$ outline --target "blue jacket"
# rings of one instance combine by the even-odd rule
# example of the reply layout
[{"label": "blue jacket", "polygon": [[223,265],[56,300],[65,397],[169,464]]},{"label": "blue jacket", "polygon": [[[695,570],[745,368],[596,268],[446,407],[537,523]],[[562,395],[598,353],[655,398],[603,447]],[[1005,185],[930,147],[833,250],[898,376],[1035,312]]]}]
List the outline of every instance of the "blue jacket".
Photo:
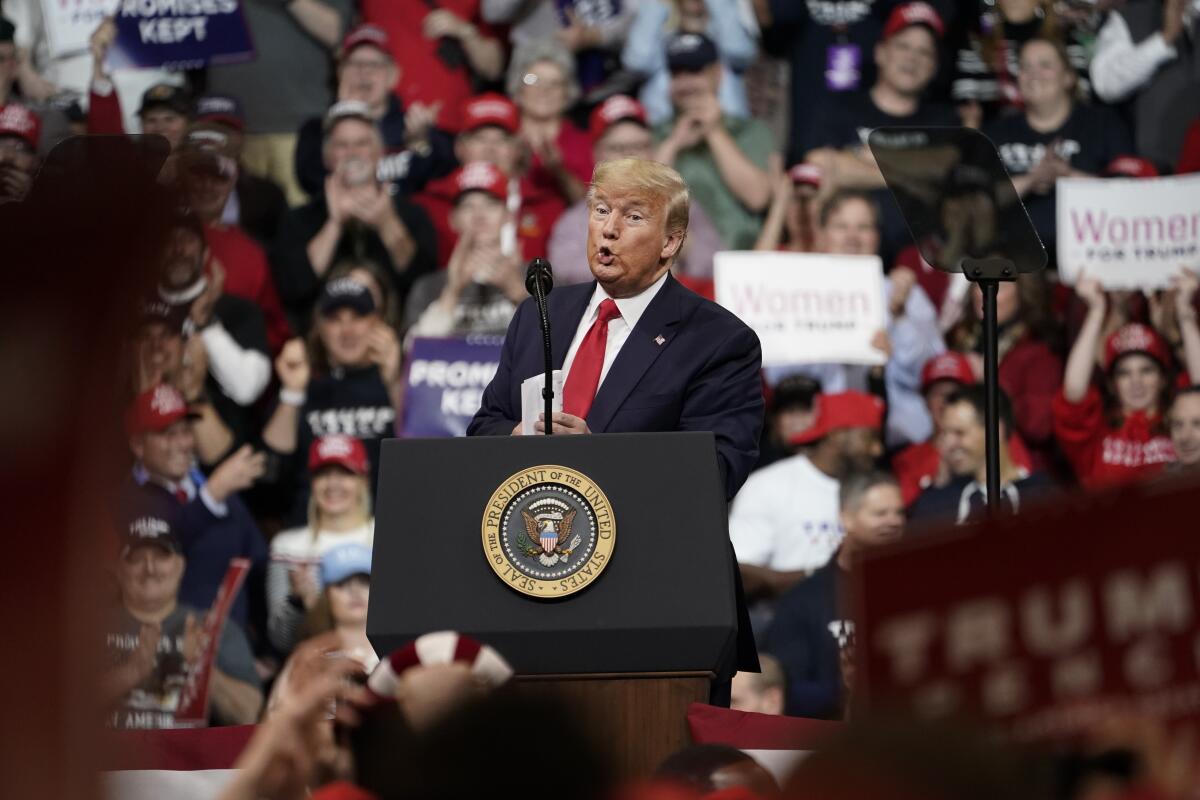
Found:
[{"label": "blue jacket", "polygon": [[[764,409],[761,380],[761,350],[756,334],[730,312],[683,287],[670,276],[637,322],[600,386],[587,417],[588,427],[595,433],[620,432],[712,431],[715,435],[719,465],[729,499],[738,491],[756,462]],[[496,376],[484,392],[481,407],[468,428],[468,435],[509,435],[521,416],[521,382],[544,371],[542,342],[536,306],[531,298],[520,305],[507,331]],[[554,368],[560,370],[596,283],[558,287],[548,298]]]}]

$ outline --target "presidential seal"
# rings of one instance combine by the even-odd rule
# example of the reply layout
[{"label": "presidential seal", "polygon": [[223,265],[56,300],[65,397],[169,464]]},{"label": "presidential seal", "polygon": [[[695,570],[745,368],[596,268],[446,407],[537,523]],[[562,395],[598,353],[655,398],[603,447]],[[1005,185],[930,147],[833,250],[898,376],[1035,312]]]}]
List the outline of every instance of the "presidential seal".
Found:
[{"label": "presidential seal", "polygon": [[612,510],[603,491],[586,475],[563,466],[541,465],[516,473],[505,480],[488,501],[482,524],[482,543],[488,563],[502,581],[515,591],[539,598],[565,597],[586,588],[601,574],[611,560],[615,542],[615,525]]}]

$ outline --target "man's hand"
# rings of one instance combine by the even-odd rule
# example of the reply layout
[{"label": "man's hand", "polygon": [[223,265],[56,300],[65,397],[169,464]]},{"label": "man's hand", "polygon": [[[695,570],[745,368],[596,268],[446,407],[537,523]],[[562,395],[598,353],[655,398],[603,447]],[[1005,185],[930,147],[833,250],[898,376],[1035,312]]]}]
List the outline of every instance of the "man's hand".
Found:
[{"label": "man's hand", "polygon": [[174,384],[189,404],[194,403],[199,399],[203,392],[208,370],[208,362],[207,353],[203,340],[198,336],[193,335],[185,342],[180,373],[175,377]]},{"label": "man's hand", "polygon": [[286,342],[275,361],[275,369],[281,384],[285,389],[302,392],[307,390],[311,374],[306,345],[302,338],[297,337]]},{"label": "man's hand", "polygon": [[[428,144],[430,130],[436,125],[436,121],[443,104],[439,101],[431,104],[426,104],[414,102],[406,109],[404,117],[405,143],[410,147]],[[451,13],[440,9],[430,12],[430,16],[439,13]]]},{"label": "man's hand", "polygon": [[198,620],[194,614],[188,614],[185,620],[185,627],[183,636],[182,655],[185,663],[190,664],[197,659],[209,643],[207,635],[204,630],[203,617]]},{"label": "man's hand", "polygon": [[339,225],[343,225],[352,217],[354,205],[349,191],[344,185],[339,174],[331,173],[325,178],[324,189],[329,220]]},{"label": "man's hand", "polygon": [[114,18],[110,16],[104,18],[89,38],[89,49],[93,58],[94,76],[101,76],[106,74],[104,63],[108,52],[116,37],[117,31]]},{"label": "man's hand", "polygon": [[599,29],[584,25],[578,21],[573,11],[569,7],[565,12],[569,24],[557,33],[558,42],[573,53],[592,48],[597,47],[602,43]]},{"label": "man's hand", "polygon": [[223,503],[234,493],[250,488],[265,471],[266,461],[265,452],[255,452],[247,443],[225,459],[213,472],[206,485],[209,495],[218,503]]},{"label": "man's hand", "polygon": [[514,256],[505,256],[496,251],[495,256],[482,264],[477,276],[480,280],[500,290],[511,300],[519,303],[527,293],[520,261]]},{"label": "man's hand", "polygon": [[722,114],[721,106],[716,94],[709,92],[697,97],[689,108],[688,113],[702,125],[705,136],[721,126]]},{"label": "man's hand", "polygon": [[[552,418],[553,433],[566,435],[591,434],[585,419],[562,412],[554,412]],[[534,424],[535,433],[545,434],[545,426],[544,422],[545,416],[543,412]]]},{"label": "man's hand", "polygon": [[704,138],[706,131],[703,122],[689,112],[679,116],[669,138],[676,150],[686,150],[698,145]]},{"label": "man's hand", "polygon": [[220,260],[214,256],[209,259],[208,281],[204,290],[192,303],[189,313],[191,321],[197,330],[201,330],[211,323],[215,305],[222,295],[225,278],[225,271]]},{"label": "man's hand", "polygon": [[125,663],[131,671],[131,675],[137,678],[135,685],[139,684],[153,673],[157,665],[157,649],[161,639],[162,633],[160,625],[156,623],[143,623],[139,631],[138,645],[130,654]]},{"label": "man's hand", "polygon": [[377,231],[394,222],[399,222],[391,196],[374,182],[354,189],[350,193],[351,215]]},{"label": "man's hand", "polygon": [[1186,0],[1165,0],[1163,8],[1162,36],[1167,45],[1174,45],[1184,30],[1184,14],[1186,6]]},{"label": "man's hand", "polygon": [[399,376],[401,348],[395,331],[386,323],[380,319],[368,334],[368,359],[379,368],[383,382],[388,386],[393,386]]},{"label": "man's hand", "polygon": [[0,165],[0,201],[7,200],[22,200],[27,194],[31,186],[32,178],[27,172],[10,165]]},{"label": "man's hand", "polygon": [[889,299],[889,310],[893,317],[901,316],[905,309],[908,298],[917,281],[917,277],[914,271],[906,267],[895,267],[889,275],[891,282],[891,293]]},{"label": "man's hand", "polygon": [[475,34],[475,27],[468,21],[445,9],[435,9],[427,13],[422,23],[422,31],[424,36],[429,39],[437,39],[444,36],[448,36],[460,39],[467,38]]}]

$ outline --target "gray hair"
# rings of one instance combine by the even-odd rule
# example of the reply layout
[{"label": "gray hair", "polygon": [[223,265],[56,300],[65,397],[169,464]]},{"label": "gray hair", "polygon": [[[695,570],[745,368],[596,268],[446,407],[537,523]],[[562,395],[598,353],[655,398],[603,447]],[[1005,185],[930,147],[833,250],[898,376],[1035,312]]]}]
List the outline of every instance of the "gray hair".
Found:
[{"label": "gray hair", "polygon": [[882,485],[899,488],[898,480],[890,473],[877,470],[853,474],[842,481],[839,490],[839,510],[846,511],[856,509],[861,503],[864,496],[873,488]]},{"label": "gray hair", "polygon": [[518,48],[513,55],[506,78],[506,90],[509,97],[516,98],[523,83],[524,76],[535,63],[546,62],[555,64],[562,71],[566,86],[565,107],[569,108],[580,98],[581,91],[577,76],[574,57],[563,47],[552,42],[534,42]]}]

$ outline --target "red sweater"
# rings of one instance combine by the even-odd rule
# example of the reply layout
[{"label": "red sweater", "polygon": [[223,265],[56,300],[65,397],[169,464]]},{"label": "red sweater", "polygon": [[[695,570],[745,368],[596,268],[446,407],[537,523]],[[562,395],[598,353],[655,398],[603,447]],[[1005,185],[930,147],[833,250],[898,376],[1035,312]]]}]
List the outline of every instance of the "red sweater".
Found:
[{"label": "red sweater", "polygon": [[283,310],[265,254],[259,245],[236,226],[208,225],[205,230],[207,240],[212,256],[220,261],[225,273],[224,291],[229,294],[247,299],[257,304],[265,318],[271,351],[276,354],[285,342],[292,336],[291,329]]},{"label": "red sweater", "polygon": [[1191,124],[1186,134],[1185,140],[1180,153],[1176,172],[1180,174],[1200,172],[1200,118],[1196,118]]},{"label": "red sweater", "polygon": [[918,285],[923,289],[936,308],[940,311],[945,300],[951,277],[949,274],[937,269],[924,260],[915,244],[911,244],[902,249],[896,257],[893,267],[906,267],[912,270],[916,276]]},{"label": "red sweater", "polygon": [[1165,464],[1176,459],[1170,437],[1153,432],[1159,417],[1140,412],[1125,415],[1119,428],[1112,429],[1106,420],[1100,394],[1094,386],[1089,386],[1087,393],[1078,404],[1069,402],[1061,391],[1055,396],[1052,404],[1055,434],[1082,485],[1091,488],[1127,483],[1157,475]]},{"label": "red sweater", "polygon": [[1016,432],[1029,448],[1033,467],[1038,470],[1046,470],[1053,447],[1054,423],[1051,405],[1061,386],[1063,367],[1061,359],[1045,344],[1027,335],[1021,339],[1005,354],[999,366],[999,383],[1012,402]]},{"label": "red sweater", "polygon": [[460,107],[475,93],[471,81],[471,70],[466,62],[449,66],[438,53],[443,46],[442,39],[430,39],[423,34],[423,19],[435,7],[444,9],[473,24],[483,38],[500,38],[496,29],[482,21],[479,0],[440,0],[435,3],[428,0],[363,0],[359,5],[363,22],[377,25],[387,31],[392,57],[402,68],[397,91],[407,109],[417,102],[426,104],[441,103],[436,126],[452,133],[457,133],[461,125]]}]

